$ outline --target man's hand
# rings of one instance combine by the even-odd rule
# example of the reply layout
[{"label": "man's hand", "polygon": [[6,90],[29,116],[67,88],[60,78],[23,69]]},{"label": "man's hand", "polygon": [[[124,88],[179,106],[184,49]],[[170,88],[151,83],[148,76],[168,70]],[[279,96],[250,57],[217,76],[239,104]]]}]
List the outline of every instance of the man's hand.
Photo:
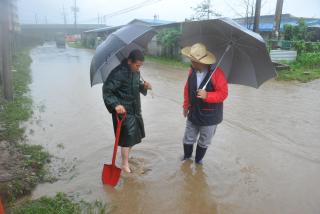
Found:
[{"label": "man's hand", "polygon": [[197,92],[197,98],[206,99],[207,97],[207,92],[205,90],[201,89],[200,88]]},{"label": "man's hand", "polygon": [[152,87],[150,83],[146,81],[144,81],[144,88],[147,90],[152,90]]},{"label": "man's hand", "polygon": [[183,107],[183,116],[186,117],[187,117],[188,113],[188,109],[184,109]]},{"label": "man's hand", "polygon": [[118,114],[122,114],[126,113],[126,108],[125,110],[124,106],[120,105],[117,105],[115,108],[115,110]]}]

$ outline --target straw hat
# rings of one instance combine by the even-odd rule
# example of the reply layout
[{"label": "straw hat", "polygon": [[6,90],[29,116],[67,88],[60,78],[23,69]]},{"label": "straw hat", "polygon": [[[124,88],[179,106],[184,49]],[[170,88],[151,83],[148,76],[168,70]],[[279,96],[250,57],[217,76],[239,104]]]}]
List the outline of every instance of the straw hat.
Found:
[{"label": "straw hat", "polygon": [[212,64],[216,63],[216,59],[215,55],[208,51],[207,50],[204,44],[200,43],[196,43],[190,47],[186,47],[181,50],[181,53],[185,56],[189,58],[190,60],[204,64]]}]

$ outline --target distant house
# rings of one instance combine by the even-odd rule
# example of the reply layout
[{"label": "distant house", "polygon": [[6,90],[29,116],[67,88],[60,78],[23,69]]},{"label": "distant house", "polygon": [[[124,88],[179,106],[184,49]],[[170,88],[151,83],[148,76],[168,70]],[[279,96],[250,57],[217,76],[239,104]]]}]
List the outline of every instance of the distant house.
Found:
[{"label": "distant house", "polygon": [[110,27],[112,26],[108,26],[106,27],[98,28],[82,32],[81,36],[81,40],[83,45],[88,48],[93,48],[97,47],[100,43],[106,39],[108,35],[109,35],[123,26],[116,26]]},{"label": "distant house", "polygon": [[137,23],[144,24],[154,27],[158,27],[162,25],[165,25],[174,23],[176,22],[171,21],[156,19],[135,19],[131,21],[127,24],[130,24]]},{"label": "distant house", "polygon": [[[312,18],[296,17],[290,14],[282,14],[281,19],[280,28],[280,32],[284,32],[284,25],[288,24],[294,26],[298,25],[299,18],[303,18],[305,20],[306,24],[309,28],[319,28],[320,22],[320,18]],[[274,15],[266,15],[260,17],[259,30],[260,34],[266,39],[270,39],[271,37],[272,32],[274,23]],[[252,17],[247,18],[239,18],[233,19],[241,25],[249,29],[253,29],[253,26],[254,18]]]},{"label": "distant house", "polygon": [[18,41],[19,45],[26,44],[30,44],[36,42],[51,41],[56,39],[56,36],[63,35],[75,34],[79,34],[84,31],[91,29],[99,28],[104,26],[106,25],[90,24],[79,24],[75,27],[73,24],[21,24],[20,27],[21,29],[19,33],[19,39]]},{"label": "distant house", "polygon": [[[94,48],[107,38],[108,34],[109,35],[124,26],[122,25],[118,26],[109,26],[86,31],[85,30],[82,34],[82,41],[85,45],[86,46],[90,48]],[[127,24],[143,24],[148,25],[155,28],[156,29],[161,29],[161,26],[165,26],[169,24],[174,24],[175,22],[163,20],[155,19],[134,19]],[[150,43],[148,49],[148,51],[153,53],[155,55],[161,55],[162,50],[157,41],[156,37],[154,37]]]},{"label": "distant house", "polygon": [[[155,30],[160,31],[164,29],[176,28],[180,28],[181,23],[170,21],[155,19],[135,19],[128,23],[130,24],[134,23],[138,23],[145,24],[155,28]],[[166,55],[168,51],[160,42],[157,36],[157,35],[153,37],[153,39],[149,42],[148,47],[148,54],[156,56],[161,56]],[[180,54],[180,50],[177,44],[177,47],[172,50],[173,51],[175,56],[178,57]]]}]

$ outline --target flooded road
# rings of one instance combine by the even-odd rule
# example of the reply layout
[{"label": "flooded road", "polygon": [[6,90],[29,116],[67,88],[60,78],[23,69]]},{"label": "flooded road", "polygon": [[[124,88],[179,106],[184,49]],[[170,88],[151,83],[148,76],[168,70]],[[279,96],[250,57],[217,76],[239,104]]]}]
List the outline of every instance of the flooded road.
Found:
[{"label": "flooded road", "polygon": [[197,167],[192,161],[183,163],[179,159],[182,154],[182,138],[185,126],[185,120],[182,116],[182,90],[188,72],[178,69],[174,69],[147,61],[141,71],[145,80],[152,83],[154,90],[154,98],[149,95],[142,98],[142,111],[147,135],[143,142],[134,148],[131,161],[134,173],[122,176],[120,183],[115,189],[103,186],[101,182],[101,170],[104,163],[110,163],[114,140],[111,117],[105,108],[102,98],[101,84],[90,88],[89,77],[89,69],[93,51],[68,48],[59,50],[51,43],[32,50],[32,77],[31,92],[36,108],[34,116],[27,125],[27,132],[30,143],[43,145],[54,156],[52,166],[53,174],[59,178],[58,182],[41,184],[33,193],[33,199],[46,195],[52,196],[61,192],[90,201],[97,199],[112,204],[113,213],[128,213],[132,214],[151,213],[258,214],[292,214],[299,213],[320,214],[320,189],[318,185],[320,178],[320,80],[305,84],[270,81],[258,89],[234,85],[229,85],[229,96],[225,104],[223,123],[219,126],[211,146],[206,154],[203,167]]}]

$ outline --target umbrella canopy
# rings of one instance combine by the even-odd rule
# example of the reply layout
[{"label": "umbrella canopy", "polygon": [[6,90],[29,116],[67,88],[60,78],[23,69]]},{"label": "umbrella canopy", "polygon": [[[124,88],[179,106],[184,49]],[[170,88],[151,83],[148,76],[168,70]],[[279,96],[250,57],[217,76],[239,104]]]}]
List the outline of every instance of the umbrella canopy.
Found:
[{"label": "umbrella canopy", "polygon": [[180,42],[181,46],[190,46],[198,42],[205,44],[208,50],[214,53],[219,60],[217,67],[220,66],[223,70],[229,83],[239,84],[257,88],[266,81],[276,76],[276,72],[267,50],[265,42],[261,36],[243,27],[234,21],[228,18],[221,18],[217,19],[182,23],[182,34]]},{"label": "umbrella canopy", "polygon": [[91,86],[99,83],[103,83],[107,78],[112,70],[120,64],[122,60],[126,58],[132,50],[137,49],[142,50],[146,49],[149,42],[154,36],[156,33],[153,28],[146,25],[140,24],[130,24],[123,27],[109,35],[106,40],[97,47],[96,52],[92,60],[90,70],[90,76]]}]

